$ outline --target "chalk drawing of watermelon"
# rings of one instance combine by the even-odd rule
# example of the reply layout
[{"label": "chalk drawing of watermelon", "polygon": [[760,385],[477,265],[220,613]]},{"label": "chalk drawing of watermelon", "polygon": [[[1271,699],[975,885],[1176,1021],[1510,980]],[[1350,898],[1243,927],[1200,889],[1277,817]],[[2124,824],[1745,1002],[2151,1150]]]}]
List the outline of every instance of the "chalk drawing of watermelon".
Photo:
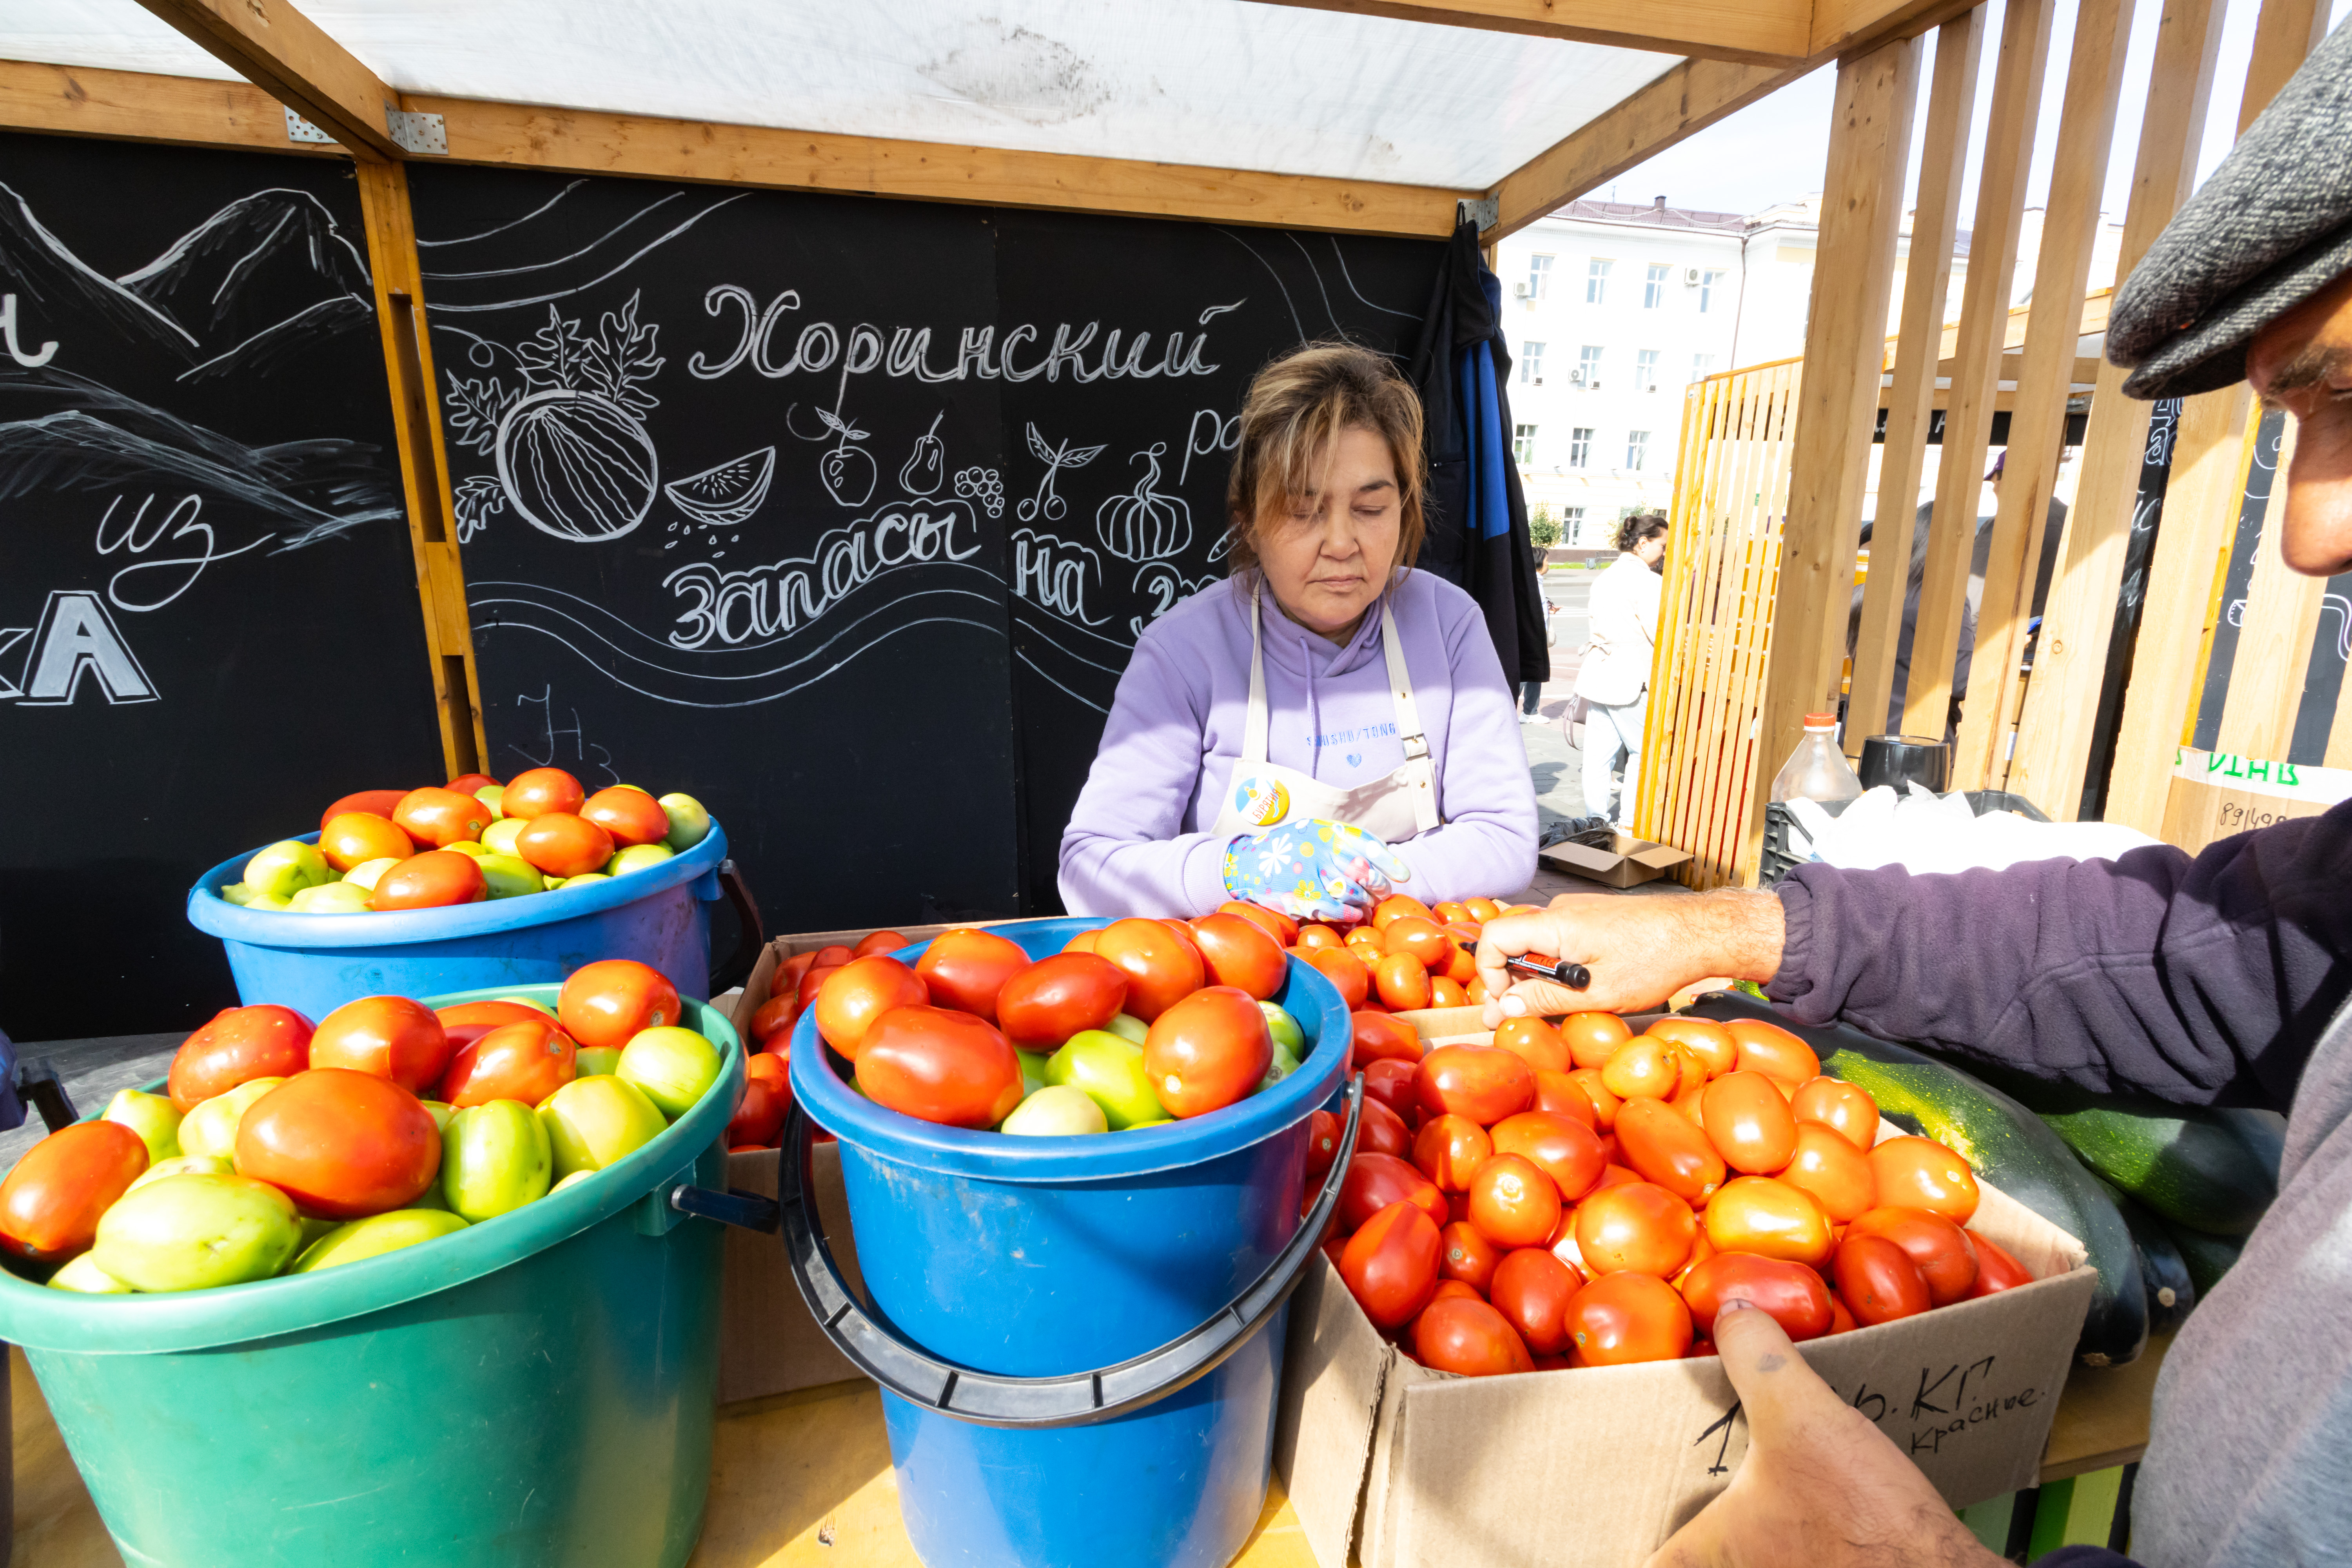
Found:
[{"label": "chalk drawing of watermelon", "polygon": [[644,520],[656,494],[656,454],[644,426],[615,405],[591,393],[555,388],[520,400],[501,420],[495,455],[499,481],[523,519],[550,534],[581,542],[620,538]]},{"label": "chalk drawing of watermelon", "polygon": [[772,446],[729,460],[697,474],[667,483],[663,489],[671,500],[698,523],[713,528],[739,524],[752,516],[765,500],[775,467],[775,447]]}]

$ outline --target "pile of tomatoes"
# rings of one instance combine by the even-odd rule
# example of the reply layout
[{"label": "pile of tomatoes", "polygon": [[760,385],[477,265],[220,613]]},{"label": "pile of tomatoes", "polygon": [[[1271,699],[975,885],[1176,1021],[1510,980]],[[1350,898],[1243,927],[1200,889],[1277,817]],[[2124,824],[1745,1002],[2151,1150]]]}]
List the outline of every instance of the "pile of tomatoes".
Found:
[{"label": "pile of tomatoes", "polygon": [[[1944,1144],[1921,1137],[1878,1138],[1879,1109],[1864,1090],[1825,1076],[1804,1041],[1768,1023],[1667,1016],[1638,1037],[1615,1014],[1586,1011],[1559,1020],[1507,1019],[1491,1046],[1444,1046],[1426,1051],[1400,1020],[1358,1013],[1352,1047],[1368,1083],[1360,1132],[1326,1251],[1369,1318],[1424,1365],[1469,1376],[1711,1355],[1707,1334],[1721,1304],[1737,1298],[1769,1311],[1796,1341],[1887,1321],[2030,1282],[2030,1274],[1995,1243],[1967,1229],[1979,1189],[1967,1163]],[[1318,1186],[1337,1150],[1338,1120],[1318,1110],[1310,1141],[1309,1177]]]},{"label": "pile of tomatoes", "polygon": [[1505,905],[1485,897],[1429,906],[1401,894],[1381,900],[1369,921],[1343,931],[1323,922],[1295,923],[1280,913],[1254,905],[1225,905],[1263,924],[1297,956],[1315,966],[1332,981],[1352,1010],[1395,1012],[1476,1005],[1486,1000],[1486,989],[1476,977],[1474,952],[1483,924],[1507,913],[1536,912],[1538,905]]}]

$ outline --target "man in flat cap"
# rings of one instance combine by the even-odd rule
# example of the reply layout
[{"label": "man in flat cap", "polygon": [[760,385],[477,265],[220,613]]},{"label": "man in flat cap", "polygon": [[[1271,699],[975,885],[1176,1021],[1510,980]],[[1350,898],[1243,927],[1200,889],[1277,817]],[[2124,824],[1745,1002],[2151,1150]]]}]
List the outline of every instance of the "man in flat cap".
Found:
[{"label": "man in flat cap", "polygon": [[[2066,1547],[2040,1560],[2044,1568],[2352,1563],[2352,802],[2324,814],[2227,838],[2194,857],[2161,845],[2104,861],[2059,860],[1948,876],[1801,866],[1773,891],[1726,890],[1684,900],[1574,897],[1486,925],[1477,956],[1490,1018],[1598,1007],[1637,1012],[1709,975],[1755,980],[1801,1025],[1836,1022],[2092,1090],[2287,1112],[2279,1193],[2235,1264],[2179,1331],[2157,1381],[2151,1436],[2131,1500],[2130,1559],[2102,1547]],[[2243,380],[2298,421],[2279,535],[2288,566],[2321,577],[2352,568],[2352,26],[2329,37],[2167,228],[2116,298],[2106,342],[2135,398],[2195,394]],[[1711,1328],[1748,1423],[1748,1448],[1727,1490],[1669,1541],[1652,1568],[1997,1563],[1892,1442],[1818,1378],[1764,1311],[1728,1305]],[[1581,994],[1508,977],[1503,957],[1533,950],[1590,965],[1592,988]]]}]

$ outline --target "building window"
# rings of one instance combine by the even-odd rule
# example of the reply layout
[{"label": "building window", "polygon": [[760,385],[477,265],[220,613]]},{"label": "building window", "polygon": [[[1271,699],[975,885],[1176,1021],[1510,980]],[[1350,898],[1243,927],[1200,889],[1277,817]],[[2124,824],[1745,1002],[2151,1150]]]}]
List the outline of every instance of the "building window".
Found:
[{"label": "building window", "polygon": [[1589,261],[1587,285],[1586,302],[1590,304],[1601,304],[1604,302],[1606,283],[1613,263],[1609,259],[1594,258]]},{"label": "building window", "polygon": [[1528,294],[1531,299],[1541,300],[1548,296],[1549,280],[1555,258],[1552,255],[1538,254],[1529,257]]},{"label": "building window", "polygon": [[1658,387],[1660,351],[1643,350],[1637,353],[1636,385],[1639,390],[1654,392]]},{"label": "building window", "polygon": [[1708,353],[1695,353],[1692,358],[1690,382],[1696,383],[1712,374],[1715,356]]},{"label": "building window", "polygon": [[1633,430],[1628,432],[1626,454],[1626,468],[1632,471],[1641,471],[1643,468],[1650,434],[1647,430]]},{"label": "building window", "polygon": [[1655,310],[1663,306],[1667,280],[1671,271],[1669,265],[1654,263],[1646,266],[1643,305],[1644,309]]},{"label": "building window", "polygon": [[1580,352],[1580,363],[1576,378],[1576,384],[1591,389],[1599,388],[1602,349],[1595,345],[1583,345]]},{"label": "building window", "polygon": [[1590,451],[1594,433],[1592,427],[1572,427],[1569,453],[1568,468],[1580,469],[1589,467]]},{"label": "building window", "polygon": [[1523,342],[1520,364],[1522,382],[1532,384],[1542,384],[1542,360],[1546,345],[1543,342],[1528,341]]},{"label": "building window", "polygon": [[1514,429],[1513,451],[1515,462],[1522,468],[1531,466],[1534,460],[1533,450],[1537,426],[1532,424],[1516,424]]},{"label": "building window", "polygon": [[1713,293],[1726,275],[1725,270],[1710,269],[1703,272],[1699,289],[1698,310],[1703,314],[1710,311]]},{"label": "building window", "polygon": [[1585,508],[1579,506],[1564,508],[1563,534],[1563,542],[1571,547],[1580,546],[1583,542],[1583,530],[1585,515]]}]

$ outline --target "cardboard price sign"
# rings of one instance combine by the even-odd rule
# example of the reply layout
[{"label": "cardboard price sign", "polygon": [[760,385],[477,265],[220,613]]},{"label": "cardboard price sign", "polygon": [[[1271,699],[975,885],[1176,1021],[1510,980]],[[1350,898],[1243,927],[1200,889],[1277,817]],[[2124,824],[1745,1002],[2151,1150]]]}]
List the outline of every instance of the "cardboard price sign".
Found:
[{"label": "cardboard price sign", "polygon": [[2352,795],[2352,772],[2276,762],[2179,747],[2159,836],[2192,854],[2224,837],[2298,817],[2317,816]]}]

